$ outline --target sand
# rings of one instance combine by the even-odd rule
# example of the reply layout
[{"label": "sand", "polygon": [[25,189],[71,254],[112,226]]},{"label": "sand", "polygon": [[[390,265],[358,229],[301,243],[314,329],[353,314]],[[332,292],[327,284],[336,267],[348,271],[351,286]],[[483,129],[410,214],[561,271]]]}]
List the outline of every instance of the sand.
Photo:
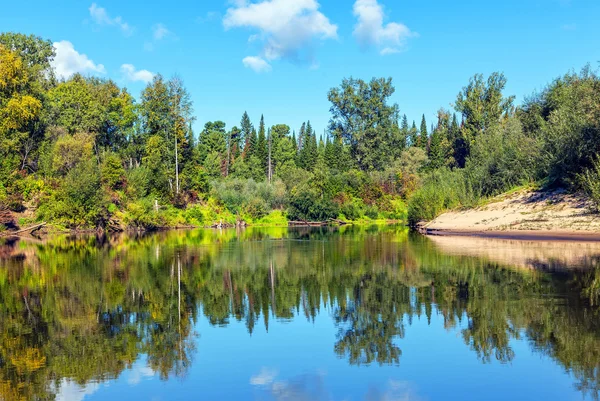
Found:
[{"label": "sand", "polygon": [[549,239],[580,240],[600,240],[600,215],[591,212],[591,203],[581,195],[568,194],[564,190],[540,191],[523,190],[494,198],[483,206],[467,210],[459,210],[447,212],[430,222],[421,225],[419,229],[428,234],[476,235],[489,237],[530,239],[537,237]]}]

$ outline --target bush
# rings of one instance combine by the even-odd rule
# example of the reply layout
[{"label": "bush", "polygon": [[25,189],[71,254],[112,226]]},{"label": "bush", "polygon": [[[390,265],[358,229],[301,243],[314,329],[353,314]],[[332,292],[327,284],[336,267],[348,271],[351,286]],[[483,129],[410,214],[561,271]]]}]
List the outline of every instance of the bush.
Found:
[{"label": "bush", "polygon": [[290,205],[288,211],[288,217],[290,220],[307,221],[324,221],[332,218],[336,218],[339,214],[340,210],[339,206],[332,200],[328,198],[322,198],[313,190],[303,186],[294,190],[290,199]]},{"label": "bush", "polygon": [[128,195],[134,199],[139,199],[143,198],[147,196],[149,192],[149,185],[150,181],[149,178],[150,172],[145,166],[140,167],[129,170],[126,172],[127,190]]},{"label": "bush", "polygon": [[586,170],[578,176],[578,180],[582,189],[590,198],[592,202],[594,211],[600,211],[600,159],[598,156],[593,163],[592,167]]},{"label": "bush", "polygon": [[457,170],[453,171],[443,168],[432,173],[426,177],[423,186],[414,193],[409,200],[408,209],[408,216],[409,224],[414,226],[421,221],[427,221],[433,219],[446,210],[460,206],[472,206],[478,198],[474,196],[466,181],[462,170]]},{"label": "bush", "polygon": [[204,222],[204,208],[200,205],[191,205],[186,209],[185,213],[185,217],[188,224],[197,225],[202,225]]},{"label": "bush", "polygon": [[252,179],[231,178],[224,181],[218,182],[213,182],[211,195],[220,202],[233,214],[248,213],[254,218],[259,218],[265,215],[271,210],[283,207],[286,200],[286,195],[285,186],[281,180],[277,179],[270,184],[266,182],[257,182]]},{"label": "bush", "polygon": [[71,228],[92,227],[101,227],[107,219],[107,214],[103,199],[103,194],[101,190],[100,173],[97,165],[93,159],[81,163],[68,172],[57,191],[50,195],[50,198],[41,204],[38,216],[44,220],[57,222]]},{"label": "bush", "polygon": [[340,212],[346,219],[351,220],[357,220],[361,218],[364,214],[365,205],[361,198],[352,198],[351,200],[344,202],[340,205]]},{"label": "bush", "polygon": [[102,183],[111,189],[117,189],[122,188],[125,180],[125,170],[123,167],[121,160],[119,156],[113,153],[109,153],[105,157],[101,167],[101,175]]},{"label": "bush", "polygon": [[142,199],[137,201],[128,203],[123,218],[124,223],[129,227],[147,229],[153,229],[160,226],[161,222],[159,216],[154,210],[153,200],[149,199]]}]

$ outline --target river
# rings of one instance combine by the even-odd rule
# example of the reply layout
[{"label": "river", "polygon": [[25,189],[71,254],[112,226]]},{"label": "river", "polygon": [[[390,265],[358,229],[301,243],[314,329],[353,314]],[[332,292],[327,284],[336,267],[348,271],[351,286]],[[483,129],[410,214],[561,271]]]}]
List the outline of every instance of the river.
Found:
[{"label": "river", "polygon": [[600,385],[600,244],[420,236],[398,226],[348,228],[281,228],[173,231],[146,235],[88,236],[63,235],[44,239],[1,239],[0,249],[0,399],[5,400],[335,400],[598,400]]}]

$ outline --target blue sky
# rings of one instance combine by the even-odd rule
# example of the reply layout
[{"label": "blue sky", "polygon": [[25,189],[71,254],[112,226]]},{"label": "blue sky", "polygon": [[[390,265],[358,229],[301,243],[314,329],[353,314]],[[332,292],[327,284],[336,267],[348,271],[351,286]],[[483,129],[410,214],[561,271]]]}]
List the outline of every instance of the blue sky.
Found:
[{"label": "blue sky", "polygon": [[246,109],[256,126],[262,112],[268,125],[286,123],[297,130],[302,122],[309,119],[318,132],[323,132],[329,118],[328,89],[339,84],[344,77],[368,79],[381,76],[394,78],[396,90],[393,100],[410,119],[419,121],[424,112],[430,124],[440,106],[449,109],[458,92],[474,73],[504,72],[508,80],[507,93],[516,95],[519,102],[557,76],[573,69],[578,70],[588,62],[597,68],[600,57],[600,0],[523,0],[450,2],[441,0],[400,1],[396,0],[192,0],[170,1],[63,0],[59,2],[37,1],[5,3],[0,14],[0,30],[36,34],[56,42],[60,53],[56,67],[65,76],[75,71],[114,79],[137,96],[153,73],[180,76],[191,93],[197,118],[196,131],[208,120],[224,120],[229,127],[238,123]]}]

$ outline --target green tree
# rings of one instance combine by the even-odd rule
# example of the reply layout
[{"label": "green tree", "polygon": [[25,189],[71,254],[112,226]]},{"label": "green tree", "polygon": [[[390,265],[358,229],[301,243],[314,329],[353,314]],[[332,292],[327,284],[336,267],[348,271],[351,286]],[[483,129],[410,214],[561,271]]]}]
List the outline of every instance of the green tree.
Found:
[{"label": "green tree", "polygon": [[418,142],[420,147],[426,150],[428,149],[429,141],[429,137],[427,129],[427,125],[425,117],[425,115],[423,115],[420,127],[419,138]]},{"label": "green tree", "polygon": [[240,140],[243,145],[244,157],[250,157],[253,151],[252,146],[252,140],[253,132],[254,128],[248,115],[247,112],[244,112],[240,124],[241,133],[240,136]]},{"label": "green tree", "polygon": [[490,75],[486,81],[482,74],[477,74],[470,79],[469,83],[458,95],[455,103],[455,107],[458,112],[462,114],[464,123],[462,129],[469,150],[476,138],[490,128],[496,125],[504,118],[508,117],[513,111],[514,96],[504,97],[503,92],[506,85],[506,79],[503,74],[495,72]]},{"label": "green tree", "polygon": [[285,136],[277,141],[275,149],[273,153],[273,160],[275,168],[275,172],[278,176],[283,169],[295,167],[295,148],[291,138],[289,136]]},{"label": "green tree", "polygon": [[256,150],[255,154],[259,161],[262,167],[265,173],[267,169],[268,158],[268,154],[266,134],[266,129],[264,121],[264,117],[262,114],[259,125],[258,136],[256,146]]},{"label": "green tree", "polygon": [[[328,94],[328,98],[332,105],[330,111],[332,115],[328,129],[337,137],[342,138],[350,147],[352,157],[360,168],[364,170],[382,169],[389,160],[390,133],[395,125],[397,126],[398,112],[398,105],[389,105],[388,101],[395,91],[391,78],[374,79],[369,83],[351,78],[343,80],[340,87],[331,89]],[[372,110],[377,110],[376,114]]]}]

